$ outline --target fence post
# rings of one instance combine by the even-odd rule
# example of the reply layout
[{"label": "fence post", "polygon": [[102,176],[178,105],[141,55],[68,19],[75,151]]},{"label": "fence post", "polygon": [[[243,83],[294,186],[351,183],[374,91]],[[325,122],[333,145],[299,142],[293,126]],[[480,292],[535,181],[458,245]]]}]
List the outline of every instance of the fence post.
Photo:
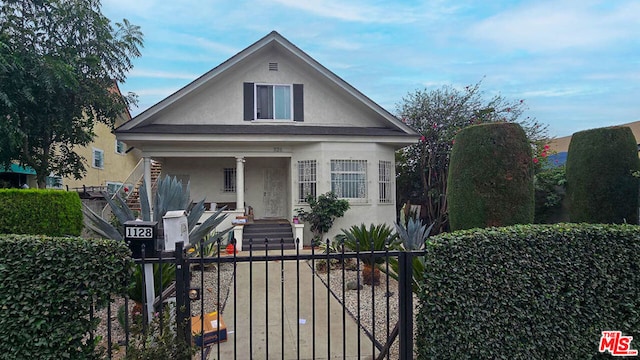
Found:
[{"label": "fence post", "polygon": [[191,344],[191,332],[190,321],[191,319],[190,300],[188,296],[190,285],[190,272],[189,265],[184,256],[183,247],[184,243],[181,241],[175,243],[176,279],[176,314],[177,336],[183,337],[187,344]]},{"label": "fence post", "polygon": [[404,360],[413,359],[413,298],[412,287],[413,265],[413,253],[404,251],[399,253],[399,344],[399,359]]}]

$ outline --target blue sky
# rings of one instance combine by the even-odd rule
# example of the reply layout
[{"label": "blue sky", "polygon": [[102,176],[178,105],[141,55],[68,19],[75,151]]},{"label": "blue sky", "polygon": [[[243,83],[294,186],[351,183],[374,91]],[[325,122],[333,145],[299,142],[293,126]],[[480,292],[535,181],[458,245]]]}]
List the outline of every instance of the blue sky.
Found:
[{"label": "blue sky", "polygon": [[544,0],[447,1],[443,0],[398,1],[360,0],[219,0],[103,0],[103,13],[114,22],[126,18],[143,29],[145,46],[125,84],[120,84],[123,92],[133,91],[139,95],[139,105],[131,114],[136,115],[269,33],[275,30],[339,76],[392,113],[407,93],[420,89],[436,89],[447,84],[459,88],[482,81],[482,89],[488,97],[498,93],[511,100],[524,99],[529,108],[526,114],[549,126],[551,136],[564,136],[582,130],[640,120],[640,1]]}]

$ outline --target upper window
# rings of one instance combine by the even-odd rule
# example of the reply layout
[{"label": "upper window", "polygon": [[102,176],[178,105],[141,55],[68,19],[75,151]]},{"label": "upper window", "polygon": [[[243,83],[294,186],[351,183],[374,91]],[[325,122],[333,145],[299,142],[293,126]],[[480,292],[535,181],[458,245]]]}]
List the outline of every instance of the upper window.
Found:
[{"label": "upper window", "polygon": [[391,161],[387,161],[379,160],[379,203],[391,203],[392,199],[392,188],[391,175],[392,165]]},{"label": "upper window", "polygon": [[298,201],[302,203],[306,202],[306,198],[310,195],[316,198],[316,183],[317,179],[316,174],[316,160],[305,160],[303,161],[298,161],[298,174],[299,194]]},{"label": "upper window", "polygon": [[95,148],[93,149],[93,153],[92,166],[100,169],[104,168],[104,154],[103,150]]},{"label": "upper window", "polygon": [[55,174],[51,173],[50,176],[46,177],[46,188],[61,189],[63,188],[62,179],[62,177],[54,175]]},{"label": "upper window", "polygon": [[255,88],[256,93],[255,98],[255,105],[256,119],[266,119],[287,120],[291,120],[292,108],[292,96],[291,85],[256,85]]},{"label": "upper window", "polygon": [[304,105],[303,84],[259,84],[246,82],[243,87],[244,120],[249,121],[259,119],[282,120],[304,121]]},{"label": "upper window", "polygon": [[337,197],[341,198],[366,200],[367,196],[367,160],[331,160],[331,191],[335,193]]},{"label": "upper window", "polygon": [[126,146],[124,142],[116,140],[115,148],[115,152],[118,154],[124,155],[126,152]]}]

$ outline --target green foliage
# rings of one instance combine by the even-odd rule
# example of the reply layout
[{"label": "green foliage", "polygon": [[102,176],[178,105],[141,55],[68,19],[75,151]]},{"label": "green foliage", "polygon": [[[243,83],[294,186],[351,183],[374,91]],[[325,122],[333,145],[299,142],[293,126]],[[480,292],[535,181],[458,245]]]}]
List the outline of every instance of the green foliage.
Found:
[{"label": "green foliage", "polygon": [[136,324],[132,329],[131,341],[124,360],[161,360],[190,359],[195,353],[196,349],[185,342],[183,338],[176,336],[176,326],[175,321],[171,316],[171,306],[166,306],[162,315],[163,317],[162,327],[160,323],[160,314],[156,314],[149,327],[146,332],[141,329],[141,324]]},{"label": "green foliage", "polygon": [[88,145],[93,140],[95,123],[100,122],[112,127],[118,117],[125,113],[128,105],[136,100],[133,94],[124,99],[117,89],[116,82],[124,82],[127,72],[133,67],[131,59],[141,56],[139,49],[142,45],[142,34],[139,27],[130,24],[126,19],[114,26],[101,12],[99,1],[87,0],[66,1],[56,0],[37,1],[0,1],[0,119],[0,134],[0,165],[7,165],[13,161],[35,169],[39,188],[46,186],[46,177],[53,173],[60,176],[72,175],[79,180],[86,171],[83,158],[75,152],[75,147]]},{"label": "green foliage", "polygon": [[446,199],[449,161],[455,135],[463,128],[475,124],[498,122],[511,122],[521,124],[535,152],[546,143],[547,127],[528,117],[523,117],[526,107],[524,100],[510,101],[499,95],[487,98],[480,88],[480,82],[460,90],[447,86],[433,90],[418,90],[407,95],[398,106],[398,117],[421,135],[420,141],[399,151],[396,156],[397,187],[399,204],[408,200],[415,204],[423,204],[427,213],[423,215],[427,223],[434,223],[434,234],[449,230],[448,207]]},{"label": "green foliage", "polygon": [[569,201],[569,216],[571,222],[606,223],[638,223],[638,181],[631,173],[640,169],[635,137],[629,127],[615,127],[589,130],[573,134],[569,147],[566,166],[567,186],[567,194]]},{"label": "green foliage", "polygon": [[376,257],[366,256],[366,252],[377,251],[384,251],[388,248],[393,249],[397,248],[399,244],[398,239],[392,228],[385,224],[376,225],[372,224],[367,228],[363,223],[359,226],[355,225],[346,230],[342,228],[342,233],[336,236],[336,239],[343,244],[347,248],[353,251],[357,251],[363,254],[362,259],[363,263],[371,265],[378,263],[383,263],[385,259],[382,257]]},{"label": "green foliage", "polygon": [[319,195],[316,200],[311,194],[305,199],[310,208],[310,211],[300,208],[296,209],[299,218],[310,223],[310,229],[314,234],[314,242],[320,241],[323,235],[329,231],[333,225],[335,219],[343,216],[350,206],[348,201],[344,199],[338,199],[336,195],[332,192]]},{"label": "green foliage", "polygon": [[97,310],[106,306],[112,294],[124,295],[132,266],[129,249],[124,243],[108,240],[87,240],[79,238],[58,238],[43,236],[11,235],[0,235],[0,278],[2,282],[0,289],[0,359],[96,359],[94,351],[99,340],[89,341],[88,334],[96,329],[99,319],[89,320],[90,308],[93,303]]},{"label": "green foliage", "polygon": [[399,238],[402,242],[401,245],[404,250],[420,250],[424,248],[425,242],[434,226],[434,223],[427,227],[427,225],[422,223],[422,220],[410,217],[405,226],[401,223],[395,223],[395,228]]},{"label": "green foliage", "polygon": [[562,202],[566,193],[566,175],[565,166],[542,169],[534,176],[535,202],[535,210],[534,223],[548,223],[552,221],[554,217],[561,216]]},{"label": "green foliage", "polygon": [[26,234],[58,236],[79,236],[82,230],[82,215],[80,198],[76,192],[67,192],[55,190],[21,189],[0,189],[0,233]]},{"label": "green foliage", "polygon": [[601,331],[615,329],[637,338],[640,334],[640,287],[638,283],[638,255],[640,251],[640,233],[635,225],[616,225],[558,224],[554,225],[519,225],[505,228],[477,229],[438,235],[430,238],[425,259],[424,288],[419,294],[421,307],[417,316],[417,351],[420,359],[609,359],[609,355],[597,354]]},{"label": "green foliage", "polygon": [[534,220],[534,208],[533,167],[531,146],[523,130],[517,123],[492,123],[472,126],[463,129],[456,137],[456,142],[453,148],[449,173],[447,198],[449,205],[449,217],[451,230],[530,223]]}]

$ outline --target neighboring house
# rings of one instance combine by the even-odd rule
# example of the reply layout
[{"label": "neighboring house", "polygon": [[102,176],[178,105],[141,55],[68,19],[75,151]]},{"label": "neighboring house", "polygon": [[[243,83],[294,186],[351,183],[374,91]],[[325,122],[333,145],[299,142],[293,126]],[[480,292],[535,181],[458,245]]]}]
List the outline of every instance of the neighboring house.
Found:
[{"label": "neighboring house", "polygon": [[[567,154],[568,150],[571,140],[572,136],[564,136],[566,137],[557,138],[553,139],[550,143],[550,147],[552,151],[557,153],[551,156],[550,155],[551,163],[557,165],[563,165],[566,161]],[[630,127],[636,139],[640,139],[640,121],[633,122],[619,125],[615,125],[617,126]],[[640,143],[638,148],[640,151]]]},{"label": "neighboring house", "polygon": [[[47,188],[81,191],[81,196],[94,197],[101,197],[100,190],[107,190],[111,192],[118,190],[126,182],[130,183],[128,187],[133,187],[140,179],[142,175],[142,170],[141,154],[139,150],[131,148],[125,143],[117,139],[110,127],[97,121],[93,130],[95,134],[93,142],[87,146],[74,148],[74,151],[85,159],[86,174],[82,179],[76,180],[73,176],[61,177],[51,173],[47,178]],[[0,182],[10,187],[20,187],[26,183],[29,187],[36,188],[37,186],[35,170],[29,167],[22,167],[13,163],[7,172],[0,168]],[[120,126],[130,120],[131,116],[128,111],[116,119],[115,126]],[[134,173],[137,166],[140,170],[138,176],[128,180],[129,175]],[[84,188],[88,192],[82,192]]]},{"label": "neighboring house", "polygon": [[206,198],[208,202],[229,205],[231,216],[248,214],[257,219],[284,219],[290,221],[296,213],[295,209],[305,206],[304,197],[333,191],[341,198],[350,200],[351,208],[343,218],[337,220],[329,237],[352,224],[393,223],[396,216],[394,151],[418,140],[419,136],[409,127],[309,56],[276,32],[271,33],[118,128],[116,132],[118,139],[141,150],[145,161],[145,178],[150,179],[150,159],[162,162],[162,173],[190,182],[192,200]]}]

